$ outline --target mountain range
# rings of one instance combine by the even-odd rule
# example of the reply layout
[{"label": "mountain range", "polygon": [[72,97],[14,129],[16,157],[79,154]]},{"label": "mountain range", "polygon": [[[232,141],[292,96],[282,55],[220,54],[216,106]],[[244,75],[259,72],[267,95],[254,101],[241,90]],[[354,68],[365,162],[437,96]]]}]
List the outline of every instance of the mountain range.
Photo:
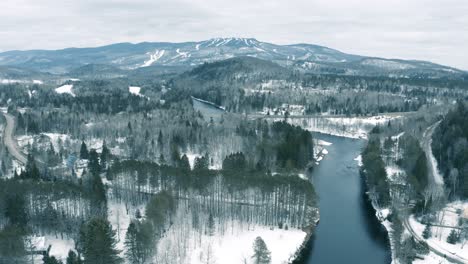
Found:
[{"label": "mountain range", "polygon": [[70,48],[59,50],[43,50],[9,51],[0,53],[0,76],[4,78],[37,74],[86,75],[97,73],[110,73],[114,76],[119,76],[128,71],[150,72],[155,69],[162,72],[170,72],[179,68],[188,69],[206,63],[218,61],[236,57],[247,56],[274,62],[284,67],[303,72],[328,74],[398,77],[439,78],[467,78],[468,73],[455,68],[424,61],[392,59],[388,59],[347,54],[336,50],[321,46],[309,44],[278,45],[261,41],[251,38],[216,38],[204,41],[178,43],[158,42],[147,42],[135,44],[129,43],[121,43],[92,48]]}]

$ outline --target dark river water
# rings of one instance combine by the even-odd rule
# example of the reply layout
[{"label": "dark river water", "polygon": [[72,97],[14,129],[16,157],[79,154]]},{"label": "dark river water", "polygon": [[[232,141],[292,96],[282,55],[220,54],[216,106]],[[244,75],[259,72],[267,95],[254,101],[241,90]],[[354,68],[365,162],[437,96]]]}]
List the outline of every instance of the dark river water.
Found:
[{"label": "dark river water", "polygon": [[320,222],[307,250],[306,249],[298,263],[329,264],[369,264],[390,263],[391,259],[386,232],[376,219],[374,212],[364,197],[364,188],[361,180],[357,163],[354,159],[359,155],[366,141],[316,134],[315,137],[333,143],[325,148],[330,151],[309,176],[312,181],[319,196]]}]

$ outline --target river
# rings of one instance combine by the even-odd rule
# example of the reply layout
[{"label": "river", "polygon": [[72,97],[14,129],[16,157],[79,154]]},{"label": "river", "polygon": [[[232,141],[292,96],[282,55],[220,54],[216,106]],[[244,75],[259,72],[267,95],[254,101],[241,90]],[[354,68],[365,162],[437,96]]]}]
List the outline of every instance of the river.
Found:
[{"label": "river", "polygon": [[314,185],[319,196],[320,222],[313,237],[298,263],[305,264],[375,264],[391,262],[390,252],[385,231],[377,220],[374,212],[364,196],[364,187],[359,174],[359,168],[355,159],[360,153],[366,141],[319,134],[314,134],[314,137],[333,143],[326,147],[329,152],[309,176]]},{"label": "river", "polygon": [[[317,167],[310,173],[309,178],[313,182],[319,198],[320,222],[315,231],[314,235],[300,256],[294,263],[299,264],[382,264],[391,262],[391,256],[386,232],[375,216],[375,212],[365,197],[365,190],[359,172],[359,168],[356,159],[364,146],[365,141],[361,140],[314,133],[314,137],[332,143],[332,145],[326,147],[328,153]],[[206,118],[219,119],[224,112],[217,108],[193,99],[195,109],[201,111]]]}]

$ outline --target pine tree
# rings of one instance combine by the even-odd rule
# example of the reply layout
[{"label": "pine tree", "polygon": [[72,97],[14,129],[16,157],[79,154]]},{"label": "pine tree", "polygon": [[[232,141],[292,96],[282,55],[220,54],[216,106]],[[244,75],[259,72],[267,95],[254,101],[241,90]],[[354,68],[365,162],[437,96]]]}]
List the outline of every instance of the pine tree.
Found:
[{"label": "pine tree", "polygon": [[142,218],[141,211],[138,209],[137,208],[135,215],[136,219],[141,219]]},{"label": "pine tree", "polygon": [[159,131],[158,140],[157,138],[158,145],[161,151],[163,148],[163,135],[161,131],[161,130]]},{"label": "pine tree", "polygon": [[84,141],[83,140],[81,145],[80,152],[80,158],[83,159],[88,159],[88,157],[89,153],[86,145]]},{"label": "pine tree", "polygon": [[109,222],[103,218],[94,218],[88,222],[81,233],[80,242],[82,246],[84,260],[83,264],[114,264],[123,262],[119,256],[118,257],[119,251],[115,249],[116,244],[116,234]]},{"label": "pine tree", "polygon": [[19,194],[10,194],[6,197],[5,202],[5,206],[4,213],[5,217],[9,219],[11,225],[14,225],[19,227],[22,228],[26,227],[28,221],[28,217],[26,209],[26,202],[23,196]]},{"label": "pine tree", "polygon": [[159,163],[161,164],[165,164],[166,162],[163,154],[161,152],[159,159]]},{"label": "pine tree", "polygon": [[110,152],[106,145],[105,141],[104,141],[101,154],[100,157],[100,165],[102,170],[105,170],[107,167],[107,160],[110,153]]},{"label": "pine tree", "polygon": [[195,158],[194,166],[194,170],[196,171],[209,169],[208,168],[208,159],[204,156],[200,157]]},{"label": "pine tree", "polygon": [[46,252],[43,256],[43,264],[62,264],[62,262],[56,259],[55,256],[50,256],[50,252],[51,246],[49,246]]},{"label": "pine tree", "polygon": [[138,249],[137,234],[138,230],[135,222],[131,222],[128,227],[124,244],[126,249],[125,255],[130,262],[130,263],[134,264],[141,263],[140,258],[141,253],[139,247]]},{"label": "pine tree", "polygon": [[91,149],[89,152],[88,159],[89,159],[88,168],[92,175],[99,175],[100,171],[100,166],[99,161],[98,154],[95,149]]},{"label": "pine tree", "polygon": [[24,257],[26,253],[25,245],[24,242],[24,238],[25,234],[24,229],[13,225],[9,225],[4,227],[4,228],[0,230],[0,263],[4,264],[15,263],[23,263]]},{"label": "pine tree", "polygon": [[251,257],[254,259],[254,263],[257,264],[269,264],[271,261],[271,253],[268,249],[264,241],[261,237],[257,237],[254,242],[253,247],[254,251],[254,255]]},{"label": "pine tree", "polygon": [[126,254],[125,254],[129,261],[133,264],[142,264],[146,262],[146,261],[152,253],[152,249],[154,246],[154,234],[152,226],[149,222],[145,222],[141,223],[136,221],[134,221],[129,224],[125,240]]},{"label": "pine tree", "polygon": [[190,171],[190,164],[187,156],[184,154],[180,159],[179,163],[179,167],[184,171]]},{"label": "pine tree", "polygon": [[431,227],[428,223],[425,227],[425,228],[422,234],[423,238],[426,239],[430,238],[432,235]]},{"label": "pine tree", "polygon": [[454,230],[456,229],[452,229],[448,237],[447,238],[447,243],[453,244],[457,244],[455,243],[459,242],[459,237],[456,231]]},{"label": "pine tree", "polygon": [[69,252],[66,260],[66,264],[82,264],[82,262],[80,258],[78,256],[74,251],[70,250]]}]

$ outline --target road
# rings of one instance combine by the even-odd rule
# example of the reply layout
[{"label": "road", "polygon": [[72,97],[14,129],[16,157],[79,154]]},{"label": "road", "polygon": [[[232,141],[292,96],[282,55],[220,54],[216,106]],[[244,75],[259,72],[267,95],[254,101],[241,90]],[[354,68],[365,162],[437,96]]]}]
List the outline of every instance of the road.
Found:
[{"label": "road", "polygon": [[444,183],[442,175],[439,172],[437,166],[437,162],[433,154],[431,144],[432,146],[432,137],[433,133],[441,121],[439,121],[428,127],[424,132],[423,137],[421,142],[421,146],[425,154],[427,162],[428,172],[428,178],[430,186],[430,190],[432,191],[432,197],[439,198],[444,195]]},{"label": "road", "polygon": [[12,115],[5,113],[3,114],[6,120],[6,126],[4,131],[3,136],[4,143],[7,148],[8,152],[17,160],[21,163],[21,164],[26,165],[27,161],[27,156],[19,150],[19,148],[15,139],[14,138],[14,134],[16,126],[15,119]]}]

